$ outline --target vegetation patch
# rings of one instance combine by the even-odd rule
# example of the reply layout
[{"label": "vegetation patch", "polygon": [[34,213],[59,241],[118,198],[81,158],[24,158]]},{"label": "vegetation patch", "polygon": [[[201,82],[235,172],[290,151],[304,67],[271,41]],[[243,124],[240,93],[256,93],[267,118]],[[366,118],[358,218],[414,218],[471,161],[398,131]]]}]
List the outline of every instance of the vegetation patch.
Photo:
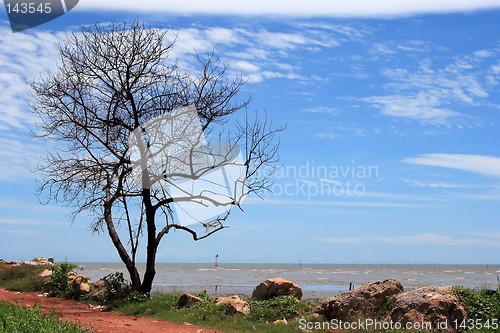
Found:
[{"label": "vegetation patch", "polygon": [[477,291],[458,286],[454,286],[452,290],[453,294],[459,297],[460,301],[467,311],[469,317],[468,319],[483,321],[484,322],[495,319],[500,323],[500,288],[495,291],[483,289],[484,290]]},{"label": "vegetation patch", "polygon": [[389,315],[394,308],[396,300],[395,297],[391,297],[379,308],[375,312],[374,314],[375,318],[379,319],[379,320]]},{"label": "vegetation patch", "polygon": [[76,265],[66,262],[52,268],[52,275],[51,280],[47,283],[46,290],[54,295],[58,297],[67,298],[72,298],[73,294],[72,287],[68,283],[68,276],[76,267]]},{"label": "vegetation patch", "polygon": [[[125,280],[122,273],[112,273],[102,279],[100,294],[96,284],[92,287],[94,292],[82,297],[83,300],[105,305],[107,309],[138,316],[146,316],[180,323],[187,322],[209,328],[222,330],[226,333],[260,332],[273,333],[301,332],[299,321],[323,322],[325,318],[317,316],[314,312],[316,303],[299,300],[292,296],[282,296],[260,301],[252,299],[243,299],[250,304],[250,313],[246,315],[241,314],[231,315],[226,314],[227,304],[217,305],[216,300],[205,292],[196,294],[202,301],[189,307],[178,308],[180,293],[172,293],[150,298],[148,294],[133,291],[129,282]],[[24,309],[5,303],[0,303],[0,332],[86,332],[86,330],[75,325],[61,324],[51,316],[44,316],[38,308]],[[468,320],[478,320],[482,323],[500,321],[500,289],[477,291],[461,287],[453,287],[452,293],[458,297],[469,315]],[[39,275],[47,266],[20,265],[11,267],[4,266],[0,273],[0,287],[18,291],[38,291],[44,288],[43,280]],[[52,279],[45,285],[45,289],[60,297],[68,297],[73,291],[68,282],[68,274],[76,267],[68,263],[64,263],[52,268]],[[394,299],[390,299],[374,316],[380,320],[390,312],[394,305]],[[494,332],[483,327],[483,330],[468,330],[468,332]]]},{"label": "vegetation patch", "polygon": [[91,332],[75,324],[65,323],[61,323],[58,319],[51,315],[45,315],[36,305],[34,308],[30,309],[25,308],[5,302],[0,302],[0,332],[11,333],[16,333],[20,332],[27,333],[49,332],[54,333],[78,333]]},{"label": "vegetation patch", "polygon": [[46,269],[50,269],[52,266],[44,265],[38,265],[20,264],[20,265],[9,267],[4,267],[4,269],[0,270],[0,286],[5,289],[13,291],[42,291],[44,283],[43,279],[39,277],[39,274]]},{"label": "vegetation patch", "polygon": [[247,300],[251,306],[251,312],[247,316],[241,315],[230,316],[226,315],[226,305],[218,305],[205,291],[194,295],[204,300],[190,307],[178,308],[178,301],[181,294],[175,293],[161,295],[140,303],[124,303],[112,310],[140,316],[150,316],[159,319],[182,323],[187,322],[206,327],[222,330],[227,333],[246,332],[262,332],[277,333],[300,332],[298,320],[302,318],[313,318],[314,304],[298,300],[292,296],[282,296],[263,301]]}]

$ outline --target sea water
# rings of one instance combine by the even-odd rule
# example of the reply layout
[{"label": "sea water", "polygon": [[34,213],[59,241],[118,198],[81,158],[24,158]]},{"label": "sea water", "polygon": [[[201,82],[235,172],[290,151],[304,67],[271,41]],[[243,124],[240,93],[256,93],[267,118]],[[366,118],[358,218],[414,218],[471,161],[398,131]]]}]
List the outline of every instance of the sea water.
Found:
[{"label": "sea water", "polygon": [[[205,290],[209,293],[216,295],[237,294],[249,296],[256,285],[269,278],[278,277],[290,280],[301,286],[305,299],[320,299],[332,296],[349,289],[350,284],[357,287],[363,284],[392,278],[400,281],[406,290],[427,286],[447,286],[458,285],[475,289],[487,288],[495,289],[499,286],[500,265],[398,265],[356,264],[222,264],[216,266],[212,264],[201,264],[157,263],[156,268],[156,275],[153,287],[153,293],[172,292],[189,292],[193,293]],[[87,275],[94,281],[114,272],[122,272],[127,280],[128,274],[124,265],[120,263],[79,263],[81,273]],[[140,273],[145,265],[138,265]]]}]

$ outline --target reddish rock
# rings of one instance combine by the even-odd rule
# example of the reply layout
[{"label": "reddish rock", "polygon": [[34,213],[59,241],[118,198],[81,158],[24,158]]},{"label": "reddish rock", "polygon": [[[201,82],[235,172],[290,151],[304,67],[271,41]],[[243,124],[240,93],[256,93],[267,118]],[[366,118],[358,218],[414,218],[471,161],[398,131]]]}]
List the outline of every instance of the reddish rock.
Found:
[{"label": "reddish rock", "polygon": [[399,281],[392,279],[366,284],[358,288],[337,295],[326,300],[317,308],[316,312],[325,316],[327,320],[336,319],[345,321],[355,319],[360,317],[369,317],[382,307],[390,299],[403,292],[404,288]]},{"label": "reddish rock", "polygon": [[220,297],[216,299],[216,304],[218,305],[222,305],[227,304],[226,314],[228,315],[232,315],[239,314],[246,315],[251,312],[250,311],[251,309],[249,303],[243,300],[237,295],[232,295],[234,296],[224,297]]},{"label": "reddish rock", "polygon": [[448,322],[448,332],[456,332],[452,324],[456,319],[458,323],[467,318],[467,312],[461,304],[458,297],[451,294],[452,287],[425,287],[409,291],[396,296],[395,304],[391,312],[386,319],[387,321],[400,322],[404,325],[407,323],[434,323],[433,329],[437,329],[437,322]]},{"label": "reddish rock", "polygon": [[88,294],[90,291],[90,286],[87,282],[91,282],[90,278],[84,275],[75,275],[75,273],[71,272],[69,273],[68,274],[68,285],[72,286],[74,292],[80,295]]},{"label": "reddish rock", "polygon": [[89,294],[91,289],[89,284],[84,282],[83,282],[79,284],[78,289],[78,293],[81,295]]},{"label": "reddish rock", "polygon": [[279,296],[290,295],[294,296],[300,300],[303,295],[301,287],[291,281],[285,279],[279,278],[273,278],[265,281],[261,283],[255,287],[252,294],[252,298],[258,300],[264,300]]},{"label": "reddish rock", "polygon": [[181,295],[178,301],[178,307],[188,307],[194,305],[203,301],[202,299],[196,296],[189,294],[186,293]]}]

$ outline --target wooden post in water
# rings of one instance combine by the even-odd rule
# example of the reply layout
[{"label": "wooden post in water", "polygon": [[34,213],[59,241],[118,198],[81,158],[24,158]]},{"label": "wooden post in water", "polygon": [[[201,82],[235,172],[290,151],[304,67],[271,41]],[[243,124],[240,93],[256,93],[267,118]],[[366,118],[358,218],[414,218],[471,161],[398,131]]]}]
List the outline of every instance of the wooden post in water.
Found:
[{"label": "wooden post in water", "polygon": [[218,265],[218,254],[216,254],[215,258],[215,262],[214,266],[217,267]]}]

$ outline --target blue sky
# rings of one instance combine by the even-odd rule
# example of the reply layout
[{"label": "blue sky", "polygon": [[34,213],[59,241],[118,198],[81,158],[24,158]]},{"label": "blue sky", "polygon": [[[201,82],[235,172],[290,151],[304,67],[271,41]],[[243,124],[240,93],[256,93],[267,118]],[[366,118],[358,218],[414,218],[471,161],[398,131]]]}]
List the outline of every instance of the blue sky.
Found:
[{"label": "blue sky", "polygon": [[186,70],[192,67],[195,52],[216,52],[234,73],[242,72],[248,81],[242,94],[253,96],[252,110],[265,111],[275,124],[287,124],[287,129],[281,135],[280,157],[283,167],[276,176],[273,191],[261,199],[252,197],[243,202],[244,212],[235,212],[229,220],[229,228],[199,242],[193,242],[188,234],[179,231],[167,234],[159,249],[158,260],[164,262],[211,262],[217,253],[221,262],[399,263],[500,263],[500,145],[500,1],[405,1],[403,6],[391,1],[336,2],[318,1],[285,1],[262,2],[172,1],[160,5],[151,0],[142,1],[140,11],[137,2],[83,0],[71,12],[47,24],[19,33],[12,33],[4,9],[0,14],[0,259],[26,260],[39,255],[74,261],[120,261],[106,234],[93,234],[87,229],[90,218],[82,215],[71,225],[68,217],[69,209],[59,204],[42,205],[35,195],[37,174],[32,171],[48,144],[29,138],[29,132],[36,120],[29,110],[29,90],[25,82],[54,69],[58,58],[54,44],[82,25],[100,22],[139,20],[169,30],[169,36],[177,39],[174,56]]}]

